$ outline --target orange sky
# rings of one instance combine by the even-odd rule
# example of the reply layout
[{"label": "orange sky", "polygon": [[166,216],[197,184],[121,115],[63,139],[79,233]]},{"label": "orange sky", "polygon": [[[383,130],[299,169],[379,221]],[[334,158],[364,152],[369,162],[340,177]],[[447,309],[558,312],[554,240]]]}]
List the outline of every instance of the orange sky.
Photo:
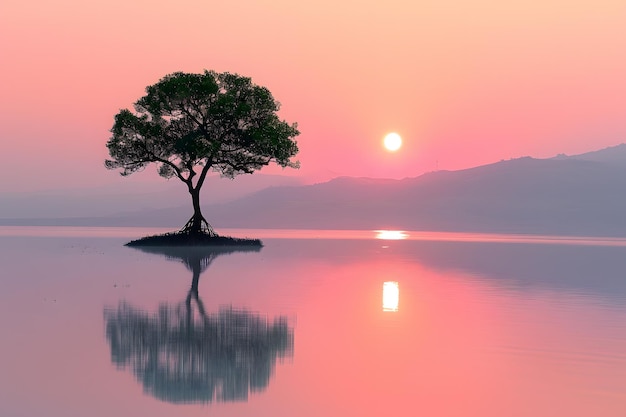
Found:
[{"label": "orange sky", "polygon": [[[283,105],[281,115],[290,122],[299,122],[302,169],[284,174],[303,176],[307,181],[322,181],[338,175],[403,178],[438,169],[459,169],[519,156],[549,157],[562,152],[572,155],[626,142],[626,3],[622,0],[501,0],[351,1],[319,0],[308,2],[273,0],[214,2],[208,1],[114,0],[90,2],[67,0],[33,2],[2,0],[0,12],[0,191],[29,190],[121,182],[117,175],[102,167],[114,114],[142,96],[145,86],[174,71],[201,72],[204,68],[240,73],[269,88]],[[398,131],[406,144],[397,154],[388,154],[381,147],[382,138],[387,131]],[[152,168],[133,181],[158,179]]]}]

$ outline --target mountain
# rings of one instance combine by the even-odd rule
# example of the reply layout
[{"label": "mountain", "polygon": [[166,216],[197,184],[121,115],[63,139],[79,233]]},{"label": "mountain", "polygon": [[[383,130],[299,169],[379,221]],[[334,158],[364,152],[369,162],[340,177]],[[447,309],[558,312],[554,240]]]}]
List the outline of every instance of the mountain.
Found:
[{"label": "mountain", "polygon": [[[526,157],[458,171],[436,171],[414,178],[394,180],[343,177],[315,185],[271,187],[232,201],[202,207],[207,219],[217,228],[309,228],[332,229],[389,229],[600,236],[626,236],[626,144],[587,154],[541,159]],[[84,219],[80,221],[104,225],[179,226],[190,216],[190,207],[147,211],[103,219]]]},{"label": "mountain", "polygon": [[620,144],[615,146],[606,148],[599,150],[577,155],[569,156],[562,154],[558,155],[553,159],[568,159],[583,160],[604,163],[619,166],[626,166],[626,144]]},{"label": "mountain", "polygon": [[234,202],[208,207],[207,212],[215,225],[227,227],[255,227],[375,229],[394,229],[583,235],[626,236],[626,167],[572,158],[553,160],[522,158],[465,170],[433,172],[419,177],[395,181],[386,181],[357,178],[341,178],[325,183],[312,186],[268,189]]}]

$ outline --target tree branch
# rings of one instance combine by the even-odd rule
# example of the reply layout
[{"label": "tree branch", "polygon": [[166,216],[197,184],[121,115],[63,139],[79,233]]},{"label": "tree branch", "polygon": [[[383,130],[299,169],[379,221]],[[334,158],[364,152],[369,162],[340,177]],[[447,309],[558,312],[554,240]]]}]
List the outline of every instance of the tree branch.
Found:
[{"label": "tree branch", "polygon": [[[191,113],[184,105],[184,104],[181,103],[180,107],[180,111],[185,114],[194,122],[200,127],[203,127],[203,123],[202,123],[193,115]],[[200,110],[195,110],[199,112],[198,113],[202,114]]]},{"label": "tree branch", "polygon": [[207,158],[206,162],[202,170],[199,178],[195,188],[199,190],[202,186],[205,180],[207,174],[209,170],[213,164],[212,158]]},{"label": "tree branch", "polygon": [[191,180],[191,172],[194,172],[190,170],[190,174],[189,178],[185,178],[182,174],[180,170],[175,164],[168,160],[154,156],[154,158],[156,162],[160,162],[169,166],[173,169],[176,174],[177,177],[182,181],[186,183]]}]

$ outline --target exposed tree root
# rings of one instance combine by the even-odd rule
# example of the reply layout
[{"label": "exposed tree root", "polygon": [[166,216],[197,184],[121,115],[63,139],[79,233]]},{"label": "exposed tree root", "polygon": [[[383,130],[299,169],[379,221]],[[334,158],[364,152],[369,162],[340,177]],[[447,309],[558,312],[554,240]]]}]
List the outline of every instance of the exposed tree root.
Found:
[{"label": "exposed tree root", "polygon": [[194,214],[188,221],[182,229],[180,229],[180,233],[192,235],[193,234],[205,234],[211,237],[218,237],[218,235],[210,224],[206,220],[201,214],[199,221]]}]

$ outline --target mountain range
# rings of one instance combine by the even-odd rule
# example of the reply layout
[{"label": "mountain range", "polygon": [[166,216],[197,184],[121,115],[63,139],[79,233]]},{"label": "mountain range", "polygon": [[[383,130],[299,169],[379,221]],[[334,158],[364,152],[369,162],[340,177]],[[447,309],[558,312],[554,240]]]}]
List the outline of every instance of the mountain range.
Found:
[{"label": "mountain range", "polygon": [[[320,184],[270,187],[230,201],[203,206],[203,214],[217,228],[257,228],[356,229],[384,229],[600,236],[626,237],[626,143],[617,146],[575,156],[560,155],[547,159],[524,157],[458,171],[435,171],[416,177],[399,180],[341,177]],[[190,204],[185,206],[154,210],[143,210],[128,214],[100,217],[56,219],[0,219],[0,224],[49,224],[119,226],[181,226],[191,214]]]}]

